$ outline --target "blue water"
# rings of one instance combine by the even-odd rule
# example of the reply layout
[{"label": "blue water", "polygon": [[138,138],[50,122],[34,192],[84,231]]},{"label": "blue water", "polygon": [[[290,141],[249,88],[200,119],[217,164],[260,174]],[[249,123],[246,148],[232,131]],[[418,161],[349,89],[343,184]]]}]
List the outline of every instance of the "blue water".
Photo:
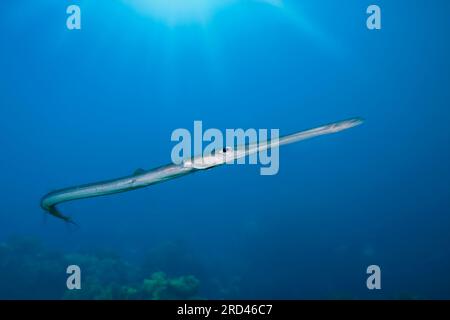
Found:
[{"label": "blue water", "polygon": [[[261,2],[239,1],[220,7],[204,21],[182,21],[174,23],[124,1],[98,0],[94,1],[20,0],[0,3],[0,200],[0,298],[64,298],[67,264],[78,263],[73,254],[97,257],[106,251],[115,258],[117,268],[100,270],[92,260],[87,270],[82,267],[82,286],[89,287],[98,271],[103,285],[133,286],[159,270],[169,277],[195,276],[199,284],[195,297],[210,298],[365,298],[369,299],[422,298],[450,298],[450,148],[449,1],[373,1],[382,8],[382,30],[369,32],[365,24],[368,1],[285,1],[282,8]],[[74,228],[43,212],[39,206],[40,197],[52,190],[127,175],[139,168],[150,169],[170,162],[171,134],[175,128],[193,128],[193,120],[202,120],[205,128],[279,128],[282,135],[355,116],[367,119],[362,126],[337,134],[286,146],[280,150],[280,172],[274,176],[260,176],[258,166],[225,166],[133,192],[61,204],[61,210],[74,218],[80,227]],[[66,7],[71,4],[81,5],[83,29],[70,31],[66,27]],[[366,267],[372,264],[381,266],[381,290],[366,289]],[[141,270],[134,280],[120,276],[134,267]],[[121,275],[108,279],[111,271]],[[14,283],[27,275],[27,282]]]}]

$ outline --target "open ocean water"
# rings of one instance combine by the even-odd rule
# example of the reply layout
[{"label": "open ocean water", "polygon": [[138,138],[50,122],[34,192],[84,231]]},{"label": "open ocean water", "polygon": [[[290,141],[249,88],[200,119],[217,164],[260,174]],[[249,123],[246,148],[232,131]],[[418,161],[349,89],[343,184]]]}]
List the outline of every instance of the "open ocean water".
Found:
[{"label": "open ocean water", "polygon": [[[450,98],[449,1],[323,0],[222,1],[102,0],[12,0],[0,2],[0,299],[417,299],[450,299]],[[278,175],[262,176],[258,165],[224,166],[131,192],[60,204],[61,210],[72,217],[79,227],[67,224],[40,209],[40,198],[52,190],[129,175],[139,168],[148,170],[171,162],[172,132],[178,128],[193,129],[194,120],[202,120],[204,128],[279,128],[282,135],[353,117],[366,119],[358,128],[281,147]],[[381,8],[382,30],[367,30],[367,7],[374,3]],[[67,290],[67,265],[80,266],[82,290]],[[381,270],[381,290],[368,290],[366,268],[376,264]],[[78,5],[81,10],[81,31],[66,28],[69,5]]]}]

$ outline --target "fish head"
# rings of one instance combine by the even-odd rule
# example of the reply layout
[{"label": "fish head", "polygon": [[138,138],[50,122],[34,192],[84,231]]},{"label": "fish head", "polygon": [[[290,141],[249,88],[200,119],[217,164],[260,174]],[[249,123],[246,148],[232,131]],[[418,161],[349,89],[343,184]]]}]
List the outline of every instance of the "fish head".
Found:
[{"label": "fish head", "polygon": [[211,151],[211,154],[201,156],[197,156],[193,158],[183,161],[183,166],[185,167],[199,169],[206,169],[221,165],[233,160],[235,159],[234,151],[232,147],[227,146],[221,149]]}]

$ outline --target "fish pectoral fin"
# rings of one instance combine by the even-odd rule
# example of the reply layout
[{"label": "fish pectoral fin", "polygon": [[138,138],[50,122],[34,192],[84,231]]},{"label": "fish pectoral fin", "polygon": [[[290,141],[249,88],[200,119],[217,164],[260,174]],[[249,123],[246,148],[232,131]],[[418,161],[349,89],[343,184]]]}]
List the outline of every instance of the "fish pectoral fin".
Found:
[{"label": "fish pectoral fin", "polygon": [[144,169],[140,168],[139,167],[136,171],[135,169],[134,175],[138,175],[142,174],[146,172]]}]

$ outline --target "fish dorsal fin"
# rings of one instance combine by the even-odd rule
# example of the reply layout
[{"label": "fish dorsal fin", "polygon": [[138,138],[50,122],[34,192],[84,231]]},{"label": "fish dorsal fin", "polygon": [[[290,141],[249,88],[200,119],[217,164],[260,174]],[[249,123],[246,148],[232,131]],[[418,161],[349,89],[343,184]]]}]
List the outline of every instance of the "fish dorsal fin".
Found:
[{"label": "fish dorsal fin", "polygon": [[134,175],[138,175],[142,174],[146,172],[144,169],[140,168],[139,167],[136,171],[135,169]]}]

